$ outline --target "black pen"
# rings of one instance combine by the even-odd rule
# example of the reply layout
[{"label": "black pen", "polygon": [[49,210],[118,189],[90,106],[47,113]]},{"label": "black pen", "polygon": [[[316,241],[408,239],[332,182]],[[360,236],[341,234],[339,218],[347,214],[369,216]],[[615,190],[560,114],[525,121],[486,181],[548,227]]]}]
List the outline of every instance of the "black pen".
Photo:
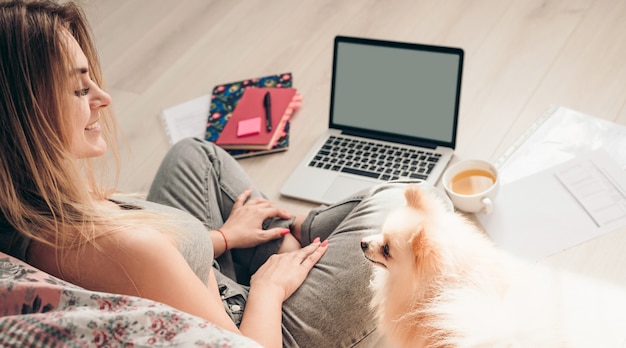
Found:
[{"label": "black pen", "polygon": [[271,102],[270,93],[268,90],[265,94],[264,98],[264,102],[266,121],[266,128],[267,132],[271,132],[272,128],[271,111]]}]

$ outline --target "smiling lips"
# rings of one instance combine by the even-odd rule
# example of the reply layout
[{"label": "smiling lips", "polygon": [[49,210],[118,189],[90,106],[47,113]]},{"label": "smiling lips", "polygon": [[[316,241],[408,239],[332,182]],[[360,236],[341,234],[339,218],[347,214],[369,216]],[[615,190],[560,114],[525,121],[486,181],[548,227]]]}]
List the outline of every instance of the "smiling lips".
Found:
[{"label": "smiling lips", "polygon": [[85,129],[86,130],[88,131],[98,129],[100,128],[100,125],[98,121],[96,121],[86,126]]}]

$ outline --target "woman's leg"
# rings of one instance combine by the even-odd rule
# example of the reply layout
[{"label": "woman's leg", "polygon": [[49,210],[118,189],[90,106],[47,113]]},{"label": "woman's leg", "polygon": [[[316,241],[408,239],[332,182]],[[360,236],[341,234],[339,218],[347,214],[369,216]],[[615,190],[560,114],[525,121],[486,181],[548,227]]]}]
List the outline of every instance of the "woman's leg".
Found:
[{"label": "woman's leg", "polygon": [[370,284],[372,266],[364,257],[360,248],[360,242],[363,237],[372,234],[379,233],[384,219],[390,210],[405,203],[403,192],[407,183],[391,183],[378,186],[365,193],[357,195],[335,205],[325,208],[312,211],[302,226],[303,245],[318,236],[329,241],[329,247],[323,257],[313,269],[303,284],[283,305],[283,323],[284,345],[288,347],[357,347],[369,347],[379,339],[376,322],[370,308],[371,295]]},{"label": "woman's leg", "polygon": [[[179,141],[171,148],[162,162],[149,191],[147,200],[174,207],[188,212],[203,222],[209,230],[221,227],[228,217],[237,196],[250,186],[254,189],[250,197],[265,197],[253,185],[252,181],[237,162],[225,151],[211,143],[200,139],[190,138]],[[245,283],[249,277],[270,255],[278,250],[281,240],[279,239],[250,249],[233,250],[222,255],[218,260],[222,272],[232,278]],[[289,227],[291,220],[271,219],[264,222],[264,227]]]}]

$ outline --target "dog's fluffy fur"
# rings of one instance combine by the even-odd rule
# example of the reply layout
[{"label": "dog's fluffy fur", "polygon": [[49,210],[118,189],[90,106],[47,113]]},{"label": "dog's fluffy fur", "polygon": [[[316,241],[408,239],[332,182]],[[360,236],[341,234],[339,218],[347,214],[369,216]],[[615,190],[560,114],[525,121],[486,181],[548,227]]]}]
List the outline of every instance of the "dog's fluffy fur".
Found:
[{"label": "dog's fluffy fur", "polygon": [[623,288],[521,261],[496,248],[485,235],[461,215],[450,211],[439,197],[416,186],[411,186],[405,190],[406,206],[391,212],[385,221],[382,234],[364,238],[361,244],[365,257],[376,266],[372,282],[373,296],[372,304],[380,321],[380,327],[388,340],[402,347],[626,347],[626,294]]}]

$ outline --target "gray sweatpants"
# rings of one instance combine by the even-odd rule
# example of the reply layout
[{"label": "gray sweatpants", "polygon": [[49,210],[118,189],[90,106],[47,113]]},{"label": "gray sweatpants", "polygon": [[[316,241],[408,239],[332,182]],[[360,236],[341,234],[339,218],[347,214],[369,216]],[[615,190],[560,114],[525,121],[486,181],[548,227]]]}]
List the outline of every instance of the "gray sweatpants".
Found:
[{"label": "gray sweatpants", "polygon": [[[369,306],[371,297],[369,287],[372,265],[365,260],[360,249],[360,241],[364,236],[380,232],[381,225],[387,213],[392,208],[404,204],[403,189],[407,183],[388,183],[355,195],[331,206],[322,206],[311,211],[302,226],[302,242],[305,246],[317,237],[329,240],[329,248],[302,285],[283,305],[283,346],[288,347],[371,347],[379,338],[375,320]],[[168,152],[154,180],[148,196],[149,201],[171,206],[187,212],[203,222],[207,229],[220,228],[229,215],[236,197],[253,183],[236,161],[223,150],[204,140],[190,138],[180,141]],[[226,310],[238,326],[248,291],[245,280],[280,246],[280,239],[250,249],[232,250],[219,258],[215,264],[216,275]],[[264,223],[264,227],[289,226],[290,220],[273,219]],[[202,237],[203,241],[212,254],[210,238]],[[255,189],[252,196],[264,196]]]}]

